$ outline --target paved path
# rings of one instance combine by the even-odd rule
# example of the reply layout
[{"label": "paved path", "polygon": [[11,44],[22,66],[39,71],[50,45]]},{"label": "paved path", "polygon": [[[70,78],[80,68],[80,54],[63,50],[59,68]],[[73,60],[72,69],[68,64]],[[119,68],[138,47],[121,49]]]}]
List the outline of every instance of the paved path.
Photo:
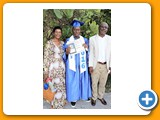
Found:
[{"label": "paved path", "polygon": [[[104,98],[107,102],[107,105],[103,105],[98,99],[96,102],[96,106],[92,106],[90,102],[82,101],[84,100],[77,101],[76,106],[75,108],[72,108],[70,104],[71,103],[67,103],[65,107],[63,108],[66,109],[111,109],[111,93],[105,93]],[[46,109],[50,109],[50,105],[45,101],[43,101],[43,108]]]}]

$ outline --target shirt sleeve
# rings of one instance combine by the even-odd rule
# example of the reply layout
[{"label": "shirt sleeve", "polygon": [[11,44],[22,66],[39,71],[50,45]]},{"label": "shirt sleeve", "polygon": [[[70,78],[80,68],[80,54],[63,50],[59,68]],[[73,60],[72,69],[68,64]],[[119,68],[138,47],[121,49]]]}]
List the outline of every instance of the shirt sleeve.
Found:
[{"label": "shirt sleeve", "polygon": [[90,38],[89,41],[89,67],[93,67],[93,45],[92,38]]}]

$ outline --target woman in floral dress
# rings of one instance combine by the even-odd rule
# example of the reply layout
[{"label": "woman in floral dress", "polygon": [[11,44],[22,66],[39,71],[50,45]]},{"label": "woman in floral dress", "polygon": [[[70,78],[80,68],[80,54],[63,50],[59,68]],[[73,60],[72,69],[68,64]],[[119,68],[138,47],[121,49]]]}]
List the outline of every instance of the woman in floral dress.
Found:
[{"label": "woman in floral dress", "polygon": [[45,81],[48,77],[52,79],[53,86],[56,90],[56,93],[52,102],[51,103],[52,108],[56,109],[60,109],[63,108],[66,103],[66,98],[65,81],[65,64],[64,64],[62,56],[64,52],[62,48],[63,44],[63,42],[59,40],[62,34],[62,29],[58,26],[54,28],[53,31],[54,38],[48,41],[45,47],[44,52],[44,79]]}]

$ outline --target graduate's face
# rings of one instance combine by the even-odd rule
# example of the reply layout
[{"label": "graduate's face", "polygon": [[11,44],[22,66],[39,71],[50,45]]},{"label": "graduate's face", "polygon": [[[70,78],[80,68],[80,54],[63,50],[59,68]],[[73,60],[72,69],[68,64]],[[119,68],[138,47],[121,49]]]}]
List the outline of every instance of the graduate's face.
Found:
[{"label": "graduate's face", "polygon": [[81,31],[80,27],[74,27],[73,30],[73,34],[75,37],[79,37]]},{"label": "graduate's face", "polygon": [[99,27],[99,34],[104,35],[107,33],[108,29],[108,24],[106,23],[101,23]]},{"label": "graduate's face", "polygon": [[57,39],[61,39],[60,38],[62,34],[62,31],[60,29],[56,29],[54,33],[53,33],[55,38]]}]

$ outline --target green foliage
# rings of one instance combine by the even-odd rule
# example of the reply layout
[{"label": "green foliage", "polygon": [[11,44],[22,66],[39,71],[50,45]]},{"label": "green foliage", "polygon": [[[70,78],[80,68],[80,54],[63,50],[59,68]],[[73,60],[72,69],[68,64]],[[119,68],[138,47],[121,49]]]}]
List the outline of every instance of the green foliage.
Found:
[{"label": "green foliage", "polygon": [[74,10],[72,9],[66,9],[68,10],[63,10],[64,15],[65,14],[67,18],[71,18],[73,15]]},{"label": "green foliage", "polygon": [[98,31],[98,26],[95,21],[92,21],[91,25],[90,23],[89,25],[90,29],[93,34],[96,34]]},{"label": "green foliage", "polygon": [[[85,22],[85,23],[81,28],[81,33],[84,37],[88,38],[98,33],[98,25],[102,22],[107,22],[109,25],[110,28],[111,24],[111,10],[109,9],[44,9],[43,12],[43,38],[44,42],[43,43],[45,44],[47,40],[51,39],[53,37],[52,33],[52,29],[56,26],[61,26],[63,31],[62,38],[63,41],[66,41],[64,40],[72,35],[72,28],[70,24],[74,19],[76,19]],[[108,32],[109,35],[111,35],[111,27]]]},{"label": "green foliage", "polygon": [[64,16],[68,19],[70,19],[73,15],[74,9],[63,9],[65,10],[54,9],[54,12],[57,18],[60,19]]},{"label": "green foliage", "polygon": [[54,12],[57,18],[61,19],[63,16],[63,12],[60,12],[62,11],[58,9],[54,9]]},{"label": "green foliage", "polygon": [[105,88],[105,92],[109,93],[110,91],[111,93],[111,74],[109,74],[108,77],[107,82],[105,86],[106,90]]}]

